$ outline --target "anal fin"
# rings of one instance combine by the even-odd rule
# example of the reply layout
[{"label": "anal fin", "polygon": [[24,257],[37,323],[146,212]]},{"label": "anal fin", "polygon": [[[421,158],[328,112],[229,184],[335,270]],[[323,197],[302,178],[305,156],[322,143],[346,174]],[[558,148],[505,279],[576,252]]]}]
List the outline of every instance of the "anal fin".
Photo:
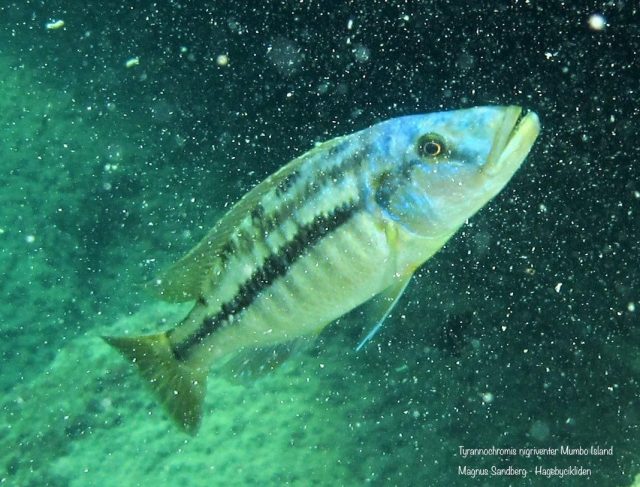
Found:
[{"label": "anal fin", "polygon": [[249,347],[240,351],[219,367],[217,372],[222,374],[225,378],[242,383],[250,383],[257,379],[269,374],[277,369],[286,361],[292,357],[300,355],[315,343],[315,336],[305,336],[294,340],[269,346],[255,347]]}]

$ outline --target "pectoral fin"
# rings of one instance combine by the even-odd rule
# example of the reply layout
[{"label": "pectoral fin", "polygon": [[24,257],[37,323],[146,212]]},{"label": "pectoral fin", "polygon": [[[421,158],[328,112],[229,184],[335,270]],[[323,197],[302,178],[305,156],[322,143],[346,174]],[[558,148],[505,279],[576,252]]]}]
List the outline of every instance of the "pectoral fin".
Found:
[{"label": "pectoral fin", "polygon": [[386,318],[391,312],[406,288],[414,272],[410,272],[404,277],[399,278],[396,282],[370,300],[366,305],[366,314],[375,321],[375,325],[359,343],[355,350],[360,351],[367,342],[372,339],[382,326]]}]

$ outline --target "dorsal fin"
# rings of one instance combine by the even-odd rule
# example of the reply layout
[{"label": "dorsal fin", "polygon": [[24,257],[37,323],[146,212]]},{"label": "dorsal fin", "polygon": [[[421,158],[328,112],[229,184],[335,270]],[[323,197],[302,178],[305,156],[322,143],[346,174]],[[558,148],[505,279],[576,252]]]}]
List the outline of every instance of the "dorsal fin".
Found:
[{"label": "dorsal fin", "polygon": [[201,293],[204,282],[211,272],[218,270],[220,264],[219,257],[242,221],[248,214],[252,214],[267,193],[281,184],[298,170],[308,160],[318,153],[342,142],[345,137],[338,137],[317,146],[284,166],[256,186],[239,200],[218,222],[199,243],[184,256],[156,278],[147,284],[147,288],[163,300],[171,302],[182,302],[196,300]]}]

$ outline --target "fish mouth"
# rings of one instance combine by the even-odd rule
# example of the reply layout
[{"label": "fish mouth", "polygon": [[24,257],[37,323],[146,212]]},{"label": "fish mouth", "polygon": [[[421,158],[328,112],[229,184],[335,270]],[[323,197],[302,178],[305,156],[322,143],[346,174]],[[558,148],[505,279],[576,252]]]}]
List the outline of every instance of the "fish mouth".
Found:
[{"label": "fish mouth", "polygon": [[531,111],[524,113],[522,108],[518,106],[507,106],[499,127],[496,132],[490,153],[482,171],[491,175],[508,170],[509,175],[516,171],[522,163],[530,150],[540,131],[540,124],[537,114]]}]

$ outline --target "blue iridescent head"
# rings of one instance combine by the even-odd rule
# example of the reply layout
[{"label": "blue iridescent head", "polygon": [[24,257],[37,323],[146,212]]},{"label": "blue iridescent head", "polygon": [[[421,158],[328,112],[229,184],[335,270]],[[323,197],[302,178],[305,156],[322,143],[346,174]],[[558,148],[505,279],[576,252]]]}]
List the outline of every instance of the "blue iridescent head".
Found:
[{"label": "blue iridescent head", "polygon": [[491,106],[437,113],[402,117],[390,120],[373,127],[370,142],[372,163],[380,169],[369,183],[375,204],[385,216],[397,222],[413,234],[429,238],[447,238],[469,218],[502,189],[522,163],[539,133],[538,117],[531,111],[522,117],[522,108],[515,106]]}]

